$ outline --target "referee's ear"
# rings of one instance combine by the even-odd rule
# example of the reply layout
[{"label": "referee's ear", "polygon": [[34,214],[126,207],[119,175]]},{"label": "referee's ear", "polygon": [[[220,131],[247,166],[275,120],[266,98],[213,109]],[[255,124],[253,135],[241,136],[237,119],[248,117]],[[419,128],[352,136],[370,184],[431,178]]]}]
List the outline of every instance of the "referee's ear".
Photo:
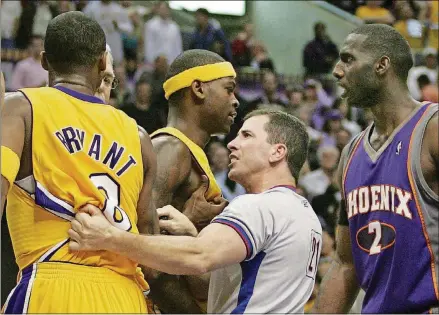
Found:
[{"label": "referee's ear", "polygon": [[276,144],[272,145],[272,148],[270,152],[269,162],[271,163],[275,163],[280,161],[283,159],[287,160],[286,159],[288,150],[285,144],[279,143],[280,144]]}]

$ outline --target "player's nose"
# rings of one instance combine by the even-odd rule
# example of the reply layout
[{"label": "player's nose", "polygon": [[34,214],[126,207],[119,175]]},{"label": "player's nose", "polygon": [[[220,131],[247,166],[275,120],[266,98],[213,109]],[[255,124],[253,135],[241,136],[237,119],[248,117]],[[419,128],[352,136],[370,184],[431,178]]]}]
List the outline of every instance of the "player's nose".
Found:
[{"label": "player's nose", "polygon": [[339,80],[344,77],[344,72],[340,64],[340,62],[339,62],[334,66],[333,73],[332,71],[333,76]]}]

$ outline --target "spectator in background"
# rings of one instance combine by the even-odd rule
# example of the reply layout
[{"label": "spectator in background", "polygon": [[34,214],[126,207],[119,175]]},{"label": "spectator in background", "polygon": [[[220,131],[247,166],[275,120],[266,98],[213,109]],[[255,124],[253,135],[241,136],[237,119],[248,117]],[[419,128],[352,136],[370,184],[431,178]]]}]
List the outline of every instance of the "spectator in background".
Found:
[{"label": "spectator in background", "polygon": [[217,40],[213,42],[212,46],[209,50],[221,56],[223,59],[227,59],[224,42]]},{"label": "spectator in background", "polygon": [[[336,226],[337,212],[336,212],[340,205],[341,197],[337,182],[336,172],[334,172],[330,183],[327,187],[323,194],[315,196],[312,200],[312,206],[315,212],[321,221],[323,221],[322,225],[327,233],[329,233],[328,236],[334,235]],[[327,252],[322,249],[322,257],[327,255],[331,255],[331,247],[333,247],[333,242],[329,242],[329,244],[325,244],[326,239],[323,239],[323,247],[332,243],[330,249],[329,247]]]},{"label": "spectator in background", "polygon": [[338,51],[337,47],[326,33],[326,24],[319,22],[314,25],[315,38],[306,45],[303,52],[303,65],[305,69],[305,75],[308,77],[317,77],[323,74],[329,73],[332,69],[338,57]]},{"label": "spectator in background", "polygon": [[261,104],[276,104],[285,107],[288,105],[287,101],[282,98],[280,94],[278,94],[278,81],[276,76],[274,72],[268,71],[264,71],[262,78],[262,83],[263,91],[262,95],[253,101],[252,101],[254,109],[253,107],[251,110],[256,109],[257,106]]},{"label": "spectator in background", "polygon": [[143,58],[144,52],[143,53],[144,38],[144,32],[143,16],[146,12],[146,8],[142,10],[143,7],[131,7],[127,9],[128,11],[128,15],[130,19],[133,26],[133,32],[129,33],[123,32],[122,35],[123,44],[124,52],[125,57],[138,60],[138,61],[143,62]]},{"label": "spectator in background", "polygon": [[79,11],[83,12],[84,8],[87,6],[88,2],[88,0],[77,0],[76,3],[76,10]]},{"label": "spectator in background", "polygon": [[10,82],[14,67],[14,61],[6,59],[4,54],[7,50],[15,48],[15,43],[14,39],[19,25],[19,20],[22,10],[21,3],[18,1],[0,1],[0,32],[2,55],[1,66],[6,82],[6,84],[9,91]]},{"label": "spectator in background", "polygon": [[129,104],[134,103],[134,100],[133,91],[128,88],[127,84],[126,71],[124,66],[122,65],[117,65],[114,70],[116,78],[118,81],[118,85],[114,91],[115,96],[118,109],[119,108],[121,108]]},{"label": "spectator in background", "polygon": [[321,131],[325,122],[326,116],[326,112],[331,108],[334,101],[333,97],[329,96],[325,90],[324,90],[320,81],[312,79],[308,79],[304,84],[305,90],[305,97],[304,106],[308,107],[312,114],[311,122],[311,126],[317,130]]},{"label": "spectator in background", "polygon": [[59,14],[65,13],[67,12],[74,11],[76,10],[76,6],[74,2],[72,1],[66,0],[62,0],[57,2],[58,4],[58,10]]},{"label": "spectator in background", "polygon": [[405,4],[399,6],[399,18],[394,25],[394,28],[407,40],[409,44],[412,49],[417,50],[424,48],[424,31],[423,26],[420,21],[415,19],[414,13],[412,9],[408,3],[403,3]]},{"label": "spectator in background", "polygon": [[371,24],[375,23],[388,24],[390,25],[394,23],[394,17],[390,11],[382,7],[381,8],[382,0],[367,0],[366,5],[358,7],[355,14],[358,18],[362,19],[366,23]]},{"label": "spectator in background", "polygon": [[359,124],[352,120],[352,113],[351,115],[352,110],[353,109],[348,106],[346,99],[340,98],[337,98],[332,107],[334,108],[332,109],[338,109],[342,117],[341,123],[342,127],[348,131],[352,136],[356,136],[362,130]]},{"label": "spectator in background", "polygon": [[421,75],[426,74],[432,84],[437,84],[438,71],[437,54],[437,50],[432,48],[427,48],[423,50],[424,60],[424,65],[414,67],[410,69],[407,80],[408,89],[413,98],[417,100],[421,100],[422,94],[421,96],[421,91],[418,84],[418,79]]},{"label": "spectator in background", "polygon": [[219,41],[224,45],[224,52],[225,58],[228,62],[232,60],[232,56],[230,44],[225,35],[222,29],[215,29],[209,22],[209,13],[205,8],[201,8],[196,11],[195,15],[196,21],[196,29],[192,36],[192,41],[190,45],[190,49],[198,49],[211,50],[213,46],[214,42]]},{"label": "spectator in background", "polygon": [[252,47],[252,54],[253,58],[251,62],[251,67],[255,69],[256,70],[268,70],[274,73],[275,73],[275,68],[273,60],[270,58],[267,52],[265,45],[260,41],[255,41]]},{"label": "spectator in background", "polygon": [[98,1],[89,1],[83,11],[86,15],[95,19],[100,25],[104,31],[106,36],[107,42],[111,48],[113,55],[114,61],[116,65],[120,64],[124,59],[124,54],[122,38],[122,32],[129,33],[133,33],[133,26],[129,18],[127,9],[122,7],[119,3],[109,0],[102,0]]},{"label": "spectator in background", "polygon": [[0,14],[1,36],[1,49],[15,48],[14,38],[18,28],[19,23],[19,19],[21,15],[22,11],[21,3],[18,1],[0,1]]},{"label": "spectator in background", "polygon": [[432,84],[430,80],[426,74],[421,74],[417,80],[419,88],[421,92],[421,101],[425,101],[437,103],[438,101],[438,86],[433,84]]},{"label": "spectator in background", "polygon": [[286,97],[288,98],[289,102],[287,111],[291,114],[293,114],[294,116],[295,111],[303,104],[304,98],[304,90],[302,86],[297,84],[293,86],[288,86],[286,90],[285,91]]},{"label": "spectator in background", "polygon": [[339,129],[336,135],[336,145],[341,155],[341,153],[343,149],[349,142],[352,139],[353,135],[347,129],[343,128]]},{"label": "spectator in background", "polygon": [[231,201],[235,198],[246,193],[244,188],[240,185],[234,182],[228,178],[228,173],[229,171],[228,166],[230,163],[229,155],[230,153],[223,143],[216,141],[208,145],[207,151],[212,171],[219,186],[220,186],[223,197],[229,201]]},{"label": "spectator in background", "polygon": [[320,164],[320,168],[308,173],[299,179],[299,185],[304,189],[308,196],[308,200],[312,203],[314,197],[324,194],[333,180],[333,177],[338,165],[339,153],[338,149],[334,146],[326,146],[324,147],[320,147],[317,152],[317,157]]},{"label": "spectator in background", "polygon": [[233,41],[231,45],[232,52],[234,65],[238,67],[250,66],[252,55],[252,49],[254,42],[254,28],[252,23],[246,23],[244,27],[243,31],[239,32],[237,36]]},{"label": "spectator in background", "polygon": [[438,43],[439,21],[439,16],[438,18],[439,12],[439,1],[437,0],[431,0],[429,1],[428,2],[429,22],[428,43],[428,47],[436,49],[438,49],[439,41]]},{"label": "spectator in background", "polygon": [[28,44],[29,57],[17,63],[13,73],[10,88],[15,91],[22,88],[39,87],[46,86],[48,82],[48,72],[44,70],[41,64],[41,53],[44,49],[44,41],[42,37],[37,35],[31,37],[29,45]]},{"label": "spectator in background", "polygon": [[163,87],[168,69],[168,63],[167,59],[165,55],[161,55],[155,58],[154,64],[154,68],[152,72],[143,72],[138,80],[145,81],[149,81],[152,88],[152,104],[163,111],[166,115],[167,118],[168,107],[168,103],[165,97],[165,93]]},{"label": "spectator in background", "polygon": [[143,80],[138,82],[137,82],[135,90],[136,90],[134,102],[128,104],[122,108],[121,108],[127,115],[136,120],[137,124],[142,127],[150,134],[154,131],[166,125],[166,122],[162,111],[156,107],[152,103],[152,88],[149,82]]},{"label": "spectator in background", "polygon": [[322,139],[323,136],[321,132],[316,130],[310,126],[311,118],[311,110],[307,107],[303,105],[302,105],[295,111],[294,116],[295,116],[301,120],[306,125],[307,131],[311,141],[316,141],[314,142],[320,143]]},{"label": "spectator in background", "polygon": [[169,5],[163,1],[158,4],[157,10],[158,14],[145,23],[145,58],[146,62],[153,64],[156,58],[161,55],[166,56],[169,65],[177,56],[182,53],[182,39],[179,26],[171,19]]},{"label": "spectator in background", "polygon": [[16,34],[15,43],[17,48],[21,49],[25,49],[30,41],[32,35],[38,35],[44,38],[46,30],[50,20],[54,17],[58,15],[56,5],[49,4],[48,1],[28,1],[24,3],[19,22],[19,26]]},{"label": "spectator in background", "polygon": [[326,113],[326,119],[322,129],[323,133],[323,137],[321,142],[320,145],[323,146],[335,146],[336,144],[336,137],[338,132],[342,127],[342,121],[343,117],[340,112],[340,111],[336,109],[332,109]]}]

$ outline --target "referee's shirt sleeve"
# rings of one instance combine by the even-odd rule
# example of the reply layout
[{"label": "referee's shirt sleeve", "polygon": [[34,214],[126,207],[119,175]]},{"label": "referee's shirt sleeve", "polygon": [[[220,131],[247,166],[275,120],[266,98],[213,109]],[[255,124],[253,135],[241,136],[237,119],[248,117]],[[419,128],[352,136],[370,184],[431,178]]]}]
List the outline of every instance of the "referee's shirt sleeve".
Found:
[{"label": "referee's shirt sleeve", "polygon": [[225,208],[223,212],[212,220],[212,223],[217,223],[226,225],[234,229],[242,239],[245,244],[247,251],[247,255],[245,260],[250,260],[263,250],[273,234],[273,228],[274,224],[273,220],[273,216],[270,211],[269,207],[265,206],[261,199],[263,199],[263,194],[253,195],[248,194],[236,198]]}]

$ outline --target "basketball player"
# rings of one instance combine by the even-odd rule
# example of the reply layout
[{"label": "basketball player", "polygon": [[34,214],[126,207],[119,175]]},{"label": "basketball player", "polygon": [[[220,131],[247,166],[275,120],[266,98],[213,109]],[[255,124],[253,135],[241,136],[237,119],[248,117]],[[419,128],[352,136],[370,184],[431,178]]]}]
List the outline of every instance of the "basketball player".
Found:
[{"label": "basketball player", "polygon": [[200,274],[212,271],[209,290],[208,313],[252,313],[256,314],[279,313],[303,313],[305,304],[312,292],[321,248],[321,227],[317,217],[308,202],[294,191],[298,176],[306,158],[308,147],[308,136],[305,126],[296,118],[283,112],[270,110],[259,110],[248,114],[238,136],[227,146],[231,151],[230,178],[245,187],[248,194],[235,198],[197,237],[183,236],[141,236],[114,229],[96,207],[88,206],[72,222],[70,249],[75,250],[87,250],[98,248],[114,251],[155,269],[174,274]]},{"label": "basketball player", "polygon": [[[226,205],[226,201],[222,198],[219,186],[216,182],[203,149],[213,134],[228,133],[236,115],[236,109],[239,104],[234,94],[236,74],[231,64],[218,55],[207,50],[189,50],[177,57],[170,66],[164,85],[165,95],[169,102],[168,125],[164,128],[158,130],[151,135],[154,148],[157,155],[157,176],[153,189],[153,201],[158,208],[170,204],[181,210],[200,229],[208,224]],[[205,313],[208,287],[208,275],[201,277],[181,277],[155,272],[151,273],[144,270],[151,288],[151,297],[164,313]],[[209,184],[205,196],[212,204],[201,212],[195,207],[184,207],[187,200],[200,185],[201,175],[207,175]]]},{"label": "basketball player", "polygon": [[9,296],[3,312],[11,313],[146,313],[146,305],[143,291],[149,290],[135,262],[116,254],[104,251],[91,251],[84,253],[70,253],[68,247],[68,229],[77,209],[88,202],[97,205],[114,226],[132,233],[138,233],[137,222],[143,233],[151,232],[155,211],[150,213],[151,188],[155,173],[156,164],[152,146],[147,134],[138,131],[135,121],[110,106],[104,106],[103,101],[93,95],[101,83],[101,72],[106,68],[105,35],[98,23],[79,12],[68,12],[51,19],[47,29],[42,64],[49,73],[53,87],[24,89],[7,97],[2,115],[2,131],[1,164],[2,184],[1,207],[8,196],[8,222],[17,263],[20,269],[19,282]]},{"label": "basketball player", "polygon": [[345,90],[344,95],[349,105],[372,110],[374,122],[344,149],[339,167],[339,179],[343,199],[336,236],[337,242],[337,257],[322,283],[314,310],[317,313],[343,313],[348,312],[357,295],[360,286],[365,292],[362,313],[410,313],[437,312],[439,304],[438,277],[439,242],[438,238],[439,224],[439,180],[437,175],[439,170],[438,105],[427,103],[422,104],[411,98],[406,84],[408,72],[413,65],[410,47],[404,38],[390,26],[376,24],[360,26],[347,37],[340,52],[340,60],[334,68],[334,75]]}]

